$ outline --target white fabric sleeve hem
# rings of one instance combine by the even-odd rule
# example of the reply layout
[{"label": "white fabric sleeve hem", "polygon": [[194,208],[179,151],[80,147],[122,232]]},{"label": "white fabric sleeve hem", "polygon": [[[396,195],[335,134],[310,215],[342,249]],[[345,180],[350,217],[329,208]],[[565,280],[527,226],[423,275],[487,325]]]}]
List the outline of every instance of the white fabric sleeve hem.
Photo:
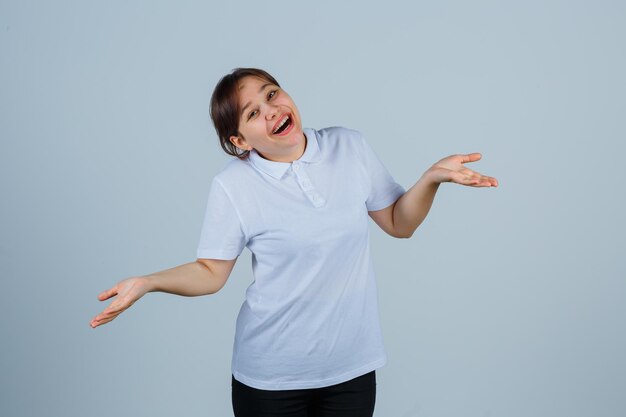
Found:
[{"label": "white fabric sleeve hem", "polygon": [[375,202],[366,205],[368,211],[374,211],[381,210],[388,207],[400,198],[405,192],[404,188],[398,184],[386,197]]},{"label": "white fabric sleeve hem", "polygon": [[237,258],[240,254],[233,252],[229,252],[221,250],[212,250],[198,249],[196,254],[198,259],[212,259],[227,260],[231,260]]}]

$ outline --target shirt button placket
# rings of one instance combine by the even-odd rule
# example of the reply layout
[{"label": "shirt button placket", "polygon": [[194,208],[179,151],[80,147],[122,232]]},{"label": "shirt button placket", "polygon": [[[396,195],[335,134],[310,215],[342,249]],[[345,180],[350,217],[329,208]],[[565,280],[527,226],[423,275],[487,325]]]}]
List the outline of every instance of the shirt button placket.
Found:
[{"label": "shirt button placket", "polygon": [[320,207],[324,202],[323,198],[319,195],[312,185],[305,171],[303,170],[301,165],[295,162],[293,164],[293,169],[296,175],[299,184],[301,188],[306,194],[308,199],[312,202],[315,207]]}]

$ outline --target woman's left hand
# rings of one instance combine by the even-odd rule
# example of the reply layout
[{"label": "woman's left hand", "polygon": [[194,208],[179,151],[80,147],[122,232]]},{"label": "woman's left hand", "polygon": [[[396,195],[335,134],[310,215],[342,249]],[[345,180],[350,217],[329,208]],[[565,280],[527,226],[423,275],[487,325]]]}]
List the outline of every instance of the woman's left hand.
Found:
[{"label": "woman's left hand", "polygon": [[431,179],[437,183],[448,182],[452,182],[464,185],[478,187],[483,187],[498,186],[498,182],[496,178],[483,175],[464,166],[463,163],[474,162],[480,160],[482,156],[480,153],[473,153],[469,154],[462,154],[452,155],[442,159],[433,165],[429,169],[426,173]]}]

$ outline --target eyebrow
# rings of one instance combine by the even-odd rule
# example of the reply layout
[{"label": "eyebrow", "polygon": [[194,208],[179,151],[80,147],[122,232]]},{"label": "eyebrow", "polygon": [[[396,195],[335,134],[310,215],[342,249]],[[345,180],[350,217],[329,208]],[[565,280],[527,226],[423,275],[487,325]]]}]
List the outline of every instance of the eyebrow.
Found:
[{"label": "eyebrow", "polygon": [[[268,86],[270,86],[274,84],[272,83],[268,83],[270,82],[263,84],[259,90],[259,94],[260,93]],[[249,102],[242,108],[241,113],[240,117],[241,116],[242,118],[245,112],[246,108],[250,106],[251,102]]]}]

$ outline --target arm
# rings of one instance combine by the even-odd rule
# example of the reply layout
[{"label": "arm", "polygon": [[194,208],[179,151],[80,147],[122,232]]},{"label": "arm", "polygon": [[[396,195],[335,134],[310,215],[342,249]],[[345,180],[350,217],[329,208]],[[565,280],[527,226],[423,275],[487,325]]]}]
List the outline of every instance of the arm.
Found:
[{"label": "arm", "polygon": [[452,182],[467,186],[480,187],[498,187],[498,182],[496,178],[482,175],[465,167],[462,163],[473,162],[482,158],[479,152],[465,155],[461,154],[448,156],[442,159],[428,169],[413,187],[412,187],[393,204],[385,209],[369,213],[376,223],[386,232],[392,236],[399,238],[410,238],[426,217],[430,209],[439,186],[443,182]]},{"label": "arm", "polygon": [[213,294],[219,291],[223,286],[231,273],[237,258],[230,260],[202,259],[162,271],[150,274],[145,276],[148,282],[148,292],[164,292],[184,296],[196,296]]},{"label": "arm", "polygon": [[431,207],[440,183],[433,180],[427,170],[418,181],[404,194],[399,198],[393,206],[392,216],[393,222],[393,228],[395,235],[405,238],[410,238],[426,217]]},{"label": "arm", "polygon": [[104,311],[92,319],[89,325],[93,328],[111,321],[132,305],[146,293],[159,291],[184,296],[198,296],[216,293],[223,287],[233,268],[237,258],[231,260],[201,259],[162,271],[143,276],[132,277],[122,280],[111,288],[99,294],[97,299],[104,301],[116,295],[118,295]]},{"label": "arm", "polygon": [[391,236],[398,238],[410,238],[415,230],[422,222],[430,209],[439,184],[432,181],[425,172],[418,182],[400,197],[396,202],[384,209],[375,211],[368,212],[370,216],[378,225],[381,229]]}]

